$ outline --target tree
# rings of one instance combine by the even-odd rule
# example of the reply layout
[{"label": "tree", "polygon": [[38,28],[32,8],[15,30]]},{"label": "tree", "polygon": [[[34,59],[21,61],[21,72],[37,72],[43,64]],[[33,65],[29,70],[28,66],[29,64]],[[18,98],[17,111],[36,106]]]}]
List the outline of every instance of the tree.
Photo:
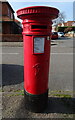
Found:
[{"label": "tree", "polygon": [[53,20],[54,21],[52,21],[54,26],[56,26],[61,23],[61,24],[65,22],[65,17],[66,19],[65,14],[64,12],[60,13],[59,12],[58,18]]}]

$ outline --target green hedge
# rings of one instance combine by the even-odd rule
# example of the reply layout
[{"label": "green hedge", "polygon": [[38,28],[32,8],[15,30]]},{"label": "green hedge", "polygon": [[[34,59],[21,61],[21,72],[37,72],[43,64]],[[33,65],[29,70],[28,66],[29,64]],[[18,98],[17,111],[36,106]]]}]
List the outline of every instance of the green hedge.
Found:
[{"label": "green hedge", "polygon": [[61,27],[57,27],[57,31],[60,32],[65,32],[65,28],[66,29],[69,28],[67,29],[71,28],[70,32],[71,31],[75,31],[75,26],[65,26]]}]

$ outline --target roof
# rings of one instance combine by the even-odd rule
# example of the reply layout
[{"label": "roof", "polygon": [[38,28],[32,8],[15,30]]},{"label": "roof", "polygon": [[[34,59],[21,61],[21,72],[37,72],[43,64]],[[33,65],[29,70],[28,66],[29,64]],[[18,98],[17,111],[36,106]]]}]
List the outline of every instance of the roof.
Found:
[{"label": "roof", "polygon": [[5,3],[6,3],[13,12],[14,14],[15,12],[11,6],[8,1],[4,0],[0,0],[0,2]]},{"label": "roof", "polygon": [[75,21],[68,21],[66,22],[64,23],[71,23],[75,22]]}]

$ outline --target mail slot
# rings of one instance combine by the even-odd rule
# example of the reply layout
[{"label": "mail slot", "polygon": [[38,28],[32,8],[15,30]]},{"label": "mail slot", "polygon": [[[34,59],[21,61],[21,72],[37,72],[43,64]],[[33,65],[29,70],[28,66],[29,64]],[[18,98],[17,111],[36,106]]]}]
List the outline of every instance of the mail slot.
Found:
[{"label": "mail slot", "polygon": [[33,7],[28,7],[21,9],[17,11],[17,16],[24,21],[22,22],[23,26],[23,33],[24,49],[24,85],[25,103],[25,107],[31,111],[37,112],[41,112],[42,111],[46,108],[48,101],[48,76],[49,72],[50,54],[50,49],[51,43],[50,38],[52,26],[52,20],[58,17],[59,10],[56,9],[56,8],[41,6],[31,6]]},{"label": "mail slot", "polygon": [[47,29],[47,26],[45,25],[32,25],[32,29]]}]

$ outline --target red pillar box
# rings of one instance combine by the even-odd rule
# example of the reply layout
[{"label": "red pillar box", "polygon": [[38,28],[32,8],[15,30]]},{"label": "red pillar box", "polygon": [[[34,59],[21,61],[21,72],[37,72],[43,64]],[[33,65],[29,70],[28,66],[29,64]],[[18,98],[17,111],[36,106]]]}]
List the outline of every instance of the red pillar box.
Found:
[{"label": "red pillar box", "polygon": [[21,9],[17,11],[17,16],[24,21],[22,22],[23,26],[23,31],[24,49],[24,82],[25,104],[26,108],[32,111],[36,112],[40,112],[44,110],[47,105],[48,97],[48,75],[49,71],[50,53],[50,35],[52,27],[52,19],[54,19],[58,17],[59,10],[56,9],[56,8],[41,6],[35,6],[31,7],[28,7]]}]

